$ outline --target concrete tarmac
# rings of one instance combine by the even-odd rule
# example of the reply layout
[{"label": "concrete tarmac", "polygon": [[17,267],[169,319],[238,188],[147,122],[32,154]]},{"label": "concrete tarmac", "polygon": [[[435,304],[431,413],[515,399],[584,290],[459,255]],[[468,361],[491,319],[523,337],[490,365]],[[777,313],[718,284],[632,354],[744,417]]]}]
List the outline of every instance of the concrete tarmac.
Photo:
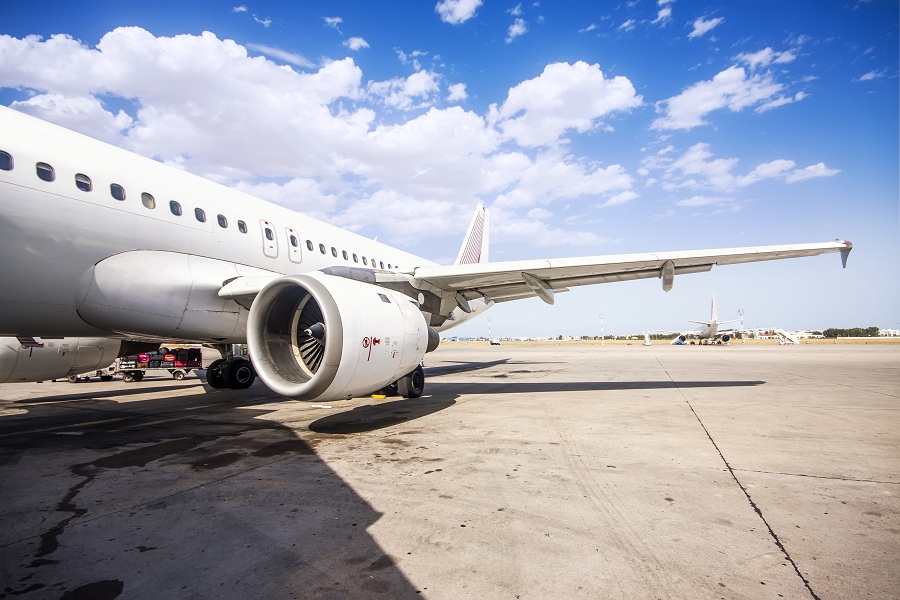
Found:
[{"label": "concrete tarmac", "polygon": [[697,347],[552,344],[490,346],[446,343],[426,358],[426,393],[421,399],[372,399],[319,403],[280,400],[259,382],[246,391],[212,390],[199,378],[148,377],[141,382],[12,384],[0,386],[0,598],[94,599],[483,598],[748,598],[898,598],[900,574],[900,346],[753,346]]}]

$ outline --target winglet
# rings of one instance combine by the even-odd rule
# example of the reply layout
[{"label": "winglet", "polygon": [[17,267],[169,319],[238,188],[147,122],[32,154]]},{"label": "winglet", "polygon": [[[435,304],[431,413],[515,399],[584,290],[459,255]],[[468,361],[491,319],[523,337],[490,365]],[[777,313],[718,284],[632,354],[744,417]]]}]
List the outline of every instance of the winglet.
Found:
[{"label": "winglet", "polygon": [[845,248],[840,250],[841,257],[842,263],[843,268],[846,268],[848,258],[849,254],[852,249],[852,243],[849,241],[837,239],[834,241],[844,244]]},{"label": "winglet", "polygon": [[484,263],[488,262],[489,220],[488,209],[480,203],[476,208],[457,258],[454,264],[458,265],[465,264],[469,264]]}]

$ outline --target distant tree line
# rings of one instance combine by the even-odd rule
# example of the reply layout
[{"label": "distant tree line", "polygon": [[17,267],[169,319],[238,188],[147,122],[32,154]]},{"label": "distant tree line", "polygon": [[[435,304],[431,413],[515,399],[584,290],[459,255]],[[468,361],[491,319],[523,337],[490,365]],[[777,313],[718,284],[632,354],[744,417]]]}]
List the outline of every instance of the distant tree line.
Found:
[{"label": "distant tree line", "polygon": [[850,337],[878,337],[879,333],[879,327],[873,327],[863,328],[857,327],[855,328],[846,329],[836,328],[829,328],[824,330],[823,334],[825,338]]}]

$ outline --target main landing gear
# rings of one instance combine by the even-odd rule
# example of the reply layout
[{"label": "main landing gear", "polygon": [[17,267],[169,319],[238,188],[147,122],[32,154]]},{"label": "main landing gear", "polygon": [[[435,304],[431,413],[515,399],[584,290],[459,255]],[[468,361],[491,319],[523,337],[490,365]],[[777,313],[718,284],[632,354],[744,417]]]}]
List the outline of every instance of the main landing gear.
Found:
[{"label": "main landing gear", "polygon": [[248,389],[256,379],[256,374],[249,360],[239,357],[226,359],[218,359],[209,364],[207,368],[207,383],[212,387],[218,389],[226,388],[235,389]]},{"label": "main landing gear", "polygon": [[400,379],[390,384],[379,391],[387,397],[400,395],[405,398],[417,398],[421,396],[424,390],[424,386],[425,380],[423,367],[420,364],[416,369]]}]

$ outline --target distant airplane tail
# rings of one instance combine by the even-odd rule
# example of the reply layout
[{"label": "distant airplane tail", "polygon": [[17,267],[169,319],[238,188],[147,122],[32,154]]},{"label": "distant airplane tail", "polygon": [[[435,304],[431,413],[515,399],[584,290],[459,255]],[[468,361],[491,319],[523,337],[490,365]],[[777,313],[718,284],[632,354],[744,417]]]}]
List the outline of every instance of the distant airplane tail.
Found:
[{"label": "distant airplane tail", "polygon": [[457,258],[454,264],[458,265],[465,264],[469,264],[484,263],[488,262],[489,222],[489,216],[488,209],[480,203],[476,208]]}]

